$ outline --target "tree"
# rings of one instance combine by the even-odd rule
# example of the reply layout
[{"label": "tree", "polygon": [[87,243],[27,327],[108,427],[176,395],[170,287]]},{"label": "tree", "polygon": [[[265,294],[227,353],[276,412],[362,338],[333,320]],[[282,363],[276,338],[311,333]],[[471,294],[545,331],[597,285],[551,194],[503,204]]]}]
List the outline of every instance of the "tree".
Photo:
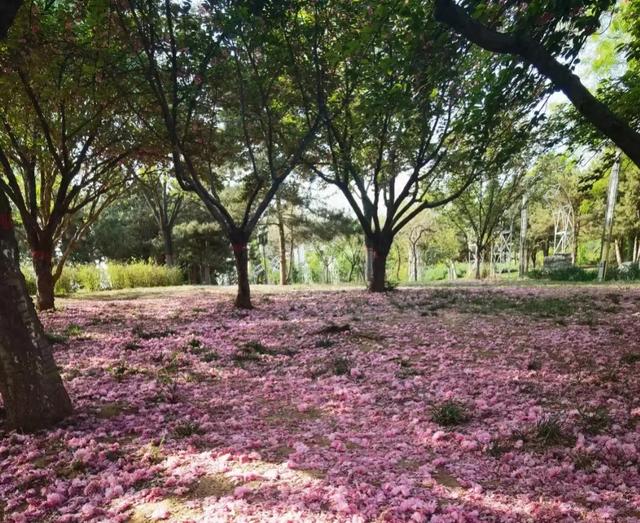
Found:
[{"label": "tree", "polygon": [[636,165],[640,166],[640,133],[631,126],[627,115],[613,112],[608,105],[594,96],[573,72],[572,68],[578,53],[588,37],[598,29],[600,15],[615,6],[615,0],[575,1],[557,2],[549,0],[530,3],[523,8],[521,3],[515,2],[500,4],[487,2],[473,3],[472,16],[452,0],[436,0],[435,17],[472,42],[489,51],[516,56],[526,63],[534,66],[540,74],[547,78],[566,95],[580,114],[621,149]]},{"label": "tree", "polygon": [[[502,162],[511,154],[512,145],[508,139],[523,131],[522,119],[529,116],[531,105],[522,94],[523,90],[539,87],[531,84],[531,77],[505,63],[499,66],[485,56],[462,49],[429,20],[430,5],[407,3],[400,7],[382,2],[373,7],[358,4],[334,2],[334,9],[315,13],[327,28],[322,40],[325,46],[317,59],[323,78],[321,99],[326,101],[325,128],[321,143],[313,155],[308,155],[307,164],[322,180],[338,187],[349,203],[360,222],[368,249],[373,255],[373,274],[368,288],[375,292],[385,290],[386,260],[395,237],[413,218],[426,209],[444,206],[464,192],[481,170]],[[509,112],[508,126],[498,125]]]},{"label": "tree", "polygon": [[162,237],[164,249],[164,260],[166,265],[170,266],[174,265],[175,259],[173,235],[173,231],[184,200],[184,195],[179,188],[174,186],[165,166],[160,164],[149,168],[143,168],[137,173],[134,168],[133,176],[137,182],[137,186],[145,201],[152,213]]},{"label": "tree", "polygon": [[[19,254],[12,221],[10,203],[0,190],[0,294],[2,298],[0,302],[0,391],[7,416],[7,424],[9,428],[26,431],[33,431],[47,427],[69,415],[72,410],[71,402],[65,389],[54,361],[51,348],[45,336],[26,287],[25,281],[19,266]],[[3,4],[0,13],[0,40],[4,39],[15,11],[7,13],[5,9],[18,6],[19,1]]]},{"label": "tree", "polygon": [[505,218],[509,210],[519,203],[521,197],[526,188],[525,183],[526,167],[520,162],[514,162],[497,172],[484,172],[482,176],[470,186],[468,190],[452,203],[452,218],[462,232],[472,240],[475,246],[475,279],[481,279],[481,268],[488,248],[493,240],[498,227]]},{"label": "tree", "polygon": [[[313,139],[319,126],[320,116],[301,112],[298,100],[301,94],[292,78],[299,61],[305,58],[293,53],[284,36],[285,29],[296,25],[301,20],[294,9],[278,4],[261,4],[249,2],[222,2],[195,7],[188,4],[180,6],[168,0],[130,0],[125,9],[118,7],[124,35],[132,48],[139,51],[137,58],[147,84],[139,89],[146,90],[156,103],[163,128],[161,137],[171,155],[176,177],[181,187],[199,196],[232,245],[238,277],[237,307],[251,308],[247,244],[260,219],[283,182],[300,161],[303,152]],[[299,123],[311,119],[309,129]],[[145,122],[154,118],[143,115]],[[226,199],[231,194],[235,200]]]},{"label": "tree", "polygon": [[[31,251],[33,264],[37,279],[37,306],[39,311],[54,308],[54,287],[67,259],[80,240],[108,205],[114,201],[124,187],[122,162],[134,147],[121,138],[127,128],[127,118],[119,112],[119,97],[105,76],[114,56],[98,46],[106,28],[94,31],[90,23],[78,20],[77,13],[80,7],[73,2],[46,6],[34,1],[30,11],[24,10],[0,59],[6,72],[0,82],[4,108],[0,122],[0,163],[6,179],[0,178],[0,190],[6,194],[18,210]],[[56,253],[63,235],[67,240],[63,251]],[[84,6],[84,18],[89,19],[89,6]],[[96,39],[91,46],[87,45],[89,39]]]}]

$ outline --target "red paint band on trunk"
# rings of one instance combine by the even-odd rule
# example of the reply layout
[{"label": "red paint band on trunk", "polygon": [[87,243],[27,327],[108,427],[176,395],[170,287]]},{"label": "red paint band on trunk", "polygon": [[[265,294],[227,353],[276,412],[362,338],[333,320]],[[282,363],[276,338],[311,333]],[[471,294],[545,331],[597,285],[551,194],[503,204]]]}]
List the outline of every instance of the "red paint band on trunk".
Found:
[{"label": "red paint band on trunk", "polygon": [[232,248],[235,254],[236,253],[240,253],[247,249],[247,244],[245,243],[232,243]]},{"label": "red paint band on trunk", "polygon": [[45,251],[39,251],[35,250],[33,251],[32,252],[32,257],[35,259],[46,261],[51,259],[51,254]]},{"label": "red paint band on trunk", "polygon": [[13,229],[13,224],[11,214],[7,213],[0,213],[0,230],[2,230],[9,231]]}]

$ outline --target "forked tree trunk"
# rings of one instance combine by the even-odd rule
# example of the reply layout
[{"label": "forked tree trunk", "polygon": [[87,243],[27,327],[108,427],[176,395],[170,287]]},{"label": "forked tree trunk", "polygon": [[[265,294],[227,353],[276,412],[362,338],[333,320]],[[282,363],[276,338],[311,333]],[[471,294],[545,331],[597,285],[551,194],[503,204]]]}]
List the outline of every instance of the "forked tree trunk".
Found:
[{"label": "forked tree trunk", "polygon": [[372,275],[369,284],[369,290],[372,292],[385,292],[386,263],[388,252],[374,249],[372,252]]},{"label": "forked tree trunk", "polygon": [[232,244],[234,255],[238,281],[238,290],[235,302],[235,307],[243,309],[252,309],[253,307],[251,301],[248,268],[248,254],[247,243],[243,241],[237,241]]},{"label": "forked tree trunk", "polygon": [[0,297],[0,381],[0,389],[6,413],[8,427],[23,431],[34,431],[48,427],[69,415],[72,410],[71,403],[63,384],[53,358],[52,352],[27,291],[26,284],[19,268],[18,249],[13,230],[8,200],[0,193]]},{"label": "forked tree trunk", "polygon": [[32,251],[32,261],[36,277],[37,297],[36,296],[37,309],[40,311],[51,310],[55,308],[55,299],[54,297],[55,283],[53,275],[52,256],[53,249],[48,244],[37,248]]}]

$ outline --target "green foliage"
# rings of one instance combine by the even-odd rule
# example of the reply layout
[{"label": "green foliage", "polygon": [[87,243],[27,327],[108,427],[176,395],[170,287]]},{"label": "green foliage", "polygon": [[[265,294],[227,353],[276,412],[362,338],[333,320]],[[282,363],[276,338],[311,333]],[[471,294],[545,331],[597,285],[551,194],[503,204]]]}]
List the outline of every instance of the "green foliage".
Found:
[{"label": "green foliage", "polygon": [[179,268],[173,267],[169,267],[149,262],[137,262],[126,264],[112,262],[108,264],[107,269],[109,280],[109,287],[112,289],[121,289],[139,287],[154,287],[178,285],[183,284],[183,277]]},{"label": "green foliage", "polygon": [[607,410],[606,407],[599,407],[592,409],[579,409],[580,421],[584,431],[589,434],[594,435],[599,434],[606,430],[611,425],[611,419]]},{"label": "green foliage", "polygon": [[627,352],[621,357],[620,361],[622,364],[631,365],[640,362],[640,352]]},{"label": "green foliage", "polygon": [[178,438],[187,438],[196,435],[202,434],[203,432],[202,428],[200,427],[198,423],[190,420],[180,421],[173,429],[173,434]]},{"label": "green foliage", "polygon": [[74,275],[78,286],[80,289],[88,291],[99,291],[102,287],[102,278],[100,269],[95,264],[84,264],[76,266]]},{"label": "green foliage", "polygon": [[434,422],[442,426],[448,427],[462,424],[468,421],[470,417],[468,410],[464,404],[455,400],[447,400],[443,402],[432,406],[431,411],[431,416]]},{"label": "green foliage", "polygon": [[563,269],[555,270],[551,271],[543,269],[530,271],[527,275],[529,278],[536,279],[547,279],[553,281],[584,282],[595,281],[597,277],[597,271],[593,270],[587,270],[577,266],[573,266]]},{"label": "green foliage", "polygon": [[558,444],[564,441],[565,439],[563,428],[558,418],[554,416],[549,416],[542,419],[536,424],[535,433],[537,439],[545,446]]},{"label": "green foliage", "polygon": [[342,357],[337,357],[332,360],[331,365],[331,369],[332,373],[338,376],[346,375],[350,372],[352,365],[351,361],[349,359]]}]

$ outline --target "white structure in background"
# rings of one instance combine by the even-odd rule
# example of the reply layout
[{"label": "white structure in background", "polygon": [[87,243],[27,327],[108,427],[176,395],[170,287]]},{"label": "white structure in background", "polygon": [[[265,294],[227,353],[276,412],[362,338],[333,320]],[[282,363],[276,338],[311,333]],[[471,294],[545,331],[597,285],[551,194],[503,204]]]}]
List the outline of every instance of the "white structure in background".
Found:
[{"label": "white structure in background", "polygon": [[513,259],[513,220],[511,220],[509,224],[503,224],[492,243],[491,254],[492,264],[505,264],[510,263]]},{"label": "white structure in background", "polygon": [[574,219],[572,207],[567,204],[563,204],[553,211],[554,225],[553,255],[571,253],[573,242]]}]

